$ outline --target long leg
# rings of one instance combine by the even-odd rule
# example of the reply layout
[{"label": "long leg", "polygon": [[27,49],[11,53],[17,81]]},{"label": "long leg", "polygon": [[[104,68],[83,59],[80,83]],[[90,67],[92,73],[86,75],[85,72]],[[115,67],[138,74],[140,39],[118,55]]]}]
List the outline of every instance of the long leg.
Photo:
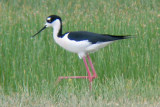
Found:
[{"label": "long leg", "polygon": [[92,87],[92,77],[90,72],[89,69],[87,62],[84,56],[83,59],[83,60],[85,64],[87,72],[88,72],[88,77],[90,78],[88,78],[90,83],[89,87],[91,91]]},{"label": "long leg", "polygon": [[63,79],[70,79],[68,78],[75,79],[89,79],[90,84],[89,88],[90,87],[91,90],[92,86],[92,80],[97,77],[97,75],[95,71],[94,67],[90,58],[88,54],[87,56],[93,73],[93,75],[92,77],[87,63],[87,62],[84,55],[83,60],[88,74],[88,76],[61,76],[58,78],[58,82],[59,81]]},{"label": "long leg", "polygon": [[88,75],[90,83],[92,80],[90,71],[86,60],[84,56],[83,59]]},{"label": "long leg", "polygon": [[89,76],[61,76],[58,78],[58,82],[59,81],[63,79],[70,79],[68,78],[75,79],[82,79],[80,78],[85,79],[89,79],[89,81],[92,81],[91,74],[89,70],[89,68],[86,60],[84,56],[83,59],[88,75]]},{"label": "long leg", "polygon": [[91,59],[87,53],[87,57],[92,70],[93,74],[92,79],[96,78],[97,76],[96,72],[92,63]]}]

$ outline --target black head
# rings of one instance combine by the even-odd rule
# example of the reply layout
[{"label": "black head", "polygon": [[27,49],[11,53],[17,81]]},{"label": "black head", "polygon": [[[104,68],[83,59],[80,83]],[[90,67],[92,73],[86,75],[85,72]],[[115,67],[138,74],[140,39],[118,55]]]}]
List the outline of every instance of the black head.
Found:
[{"label": "black head", "polygon": [[47,23],[51,23],[58,19],[61,21],[61,18],[59,16],[55,15],[51,15],[47,17],[46,21]]}]

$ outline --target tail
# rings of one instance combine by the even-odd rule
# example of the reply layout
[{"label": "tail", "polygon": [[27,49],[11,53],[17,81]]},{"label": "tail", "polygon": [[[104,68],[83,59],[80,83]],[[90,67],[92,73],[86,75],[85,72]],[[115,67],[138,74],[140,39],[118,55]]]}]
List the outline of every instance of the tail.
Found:
[{"label": "tail", "polygon": [[107,34],[103,34],[101,35],[105,36],[112,41],[117,40],[126,39],[135,37],[136,36],[128,35],[122,35],[124,36],[120,35],[113,35]]}]

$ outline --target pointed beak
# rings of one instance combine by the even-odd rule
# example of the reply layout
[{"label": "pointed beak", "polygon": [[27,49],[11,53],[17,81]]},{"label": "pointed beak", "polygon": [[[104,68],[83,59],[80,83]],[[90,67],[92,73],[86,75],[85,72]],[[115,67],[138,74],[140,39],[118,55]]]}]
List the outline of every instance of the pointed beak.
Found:
[{"label": "pointed beak", "polygon": [[44,26],[44,27],[35,34],[32,36],[31,35],[32,39],[34,37],[46,28],[47,28],[47,25]]}]

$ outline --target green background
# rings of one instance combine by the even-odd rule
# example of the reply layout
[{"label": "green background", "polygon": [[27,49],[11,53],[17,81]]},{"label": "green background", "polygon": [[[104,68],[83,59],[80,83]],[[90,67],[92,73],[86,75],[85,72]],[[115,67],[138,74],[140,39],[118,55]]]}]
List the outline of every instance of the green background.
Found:
[{"label": "green background", "polygon": [[[3,106],[7,105],[32,106],[42,106],[46,104],[48,106],[72,106],[76,105],[81,106],[105,106],[109,105],[113,106],[120,105],[144,105],[146,104],[151,106],[160,104],[160,55],[159,57],[160,49],[160,0],[94,0],[90,1],[82,0],[7,0],[1,0],[0,3],[0,95],[1,93],[0,101]],[[52,36],[53,32],[52,28],[48,28],[36,37],[32,39],[30,37],[34,34],[41,28],[44,26],[46,18],[52,14],[59,15],[63,21],[63,33],[70,31],[88,31],[97,33],[119,35],[135,35],[135,37],[127,40],[117,41],[113,43],[93,54],[90,54],[98,76],[94,81],[92,91],[89,91],[89,84],[88,80],[73,80],[75,79],[64,80],[59,83],[56,83],[58,76],[73,76],[78,75],[82,76],[87,75],[83,61],[78,58],[77,54],[71,53],[63,49],[55,43]]]}]

